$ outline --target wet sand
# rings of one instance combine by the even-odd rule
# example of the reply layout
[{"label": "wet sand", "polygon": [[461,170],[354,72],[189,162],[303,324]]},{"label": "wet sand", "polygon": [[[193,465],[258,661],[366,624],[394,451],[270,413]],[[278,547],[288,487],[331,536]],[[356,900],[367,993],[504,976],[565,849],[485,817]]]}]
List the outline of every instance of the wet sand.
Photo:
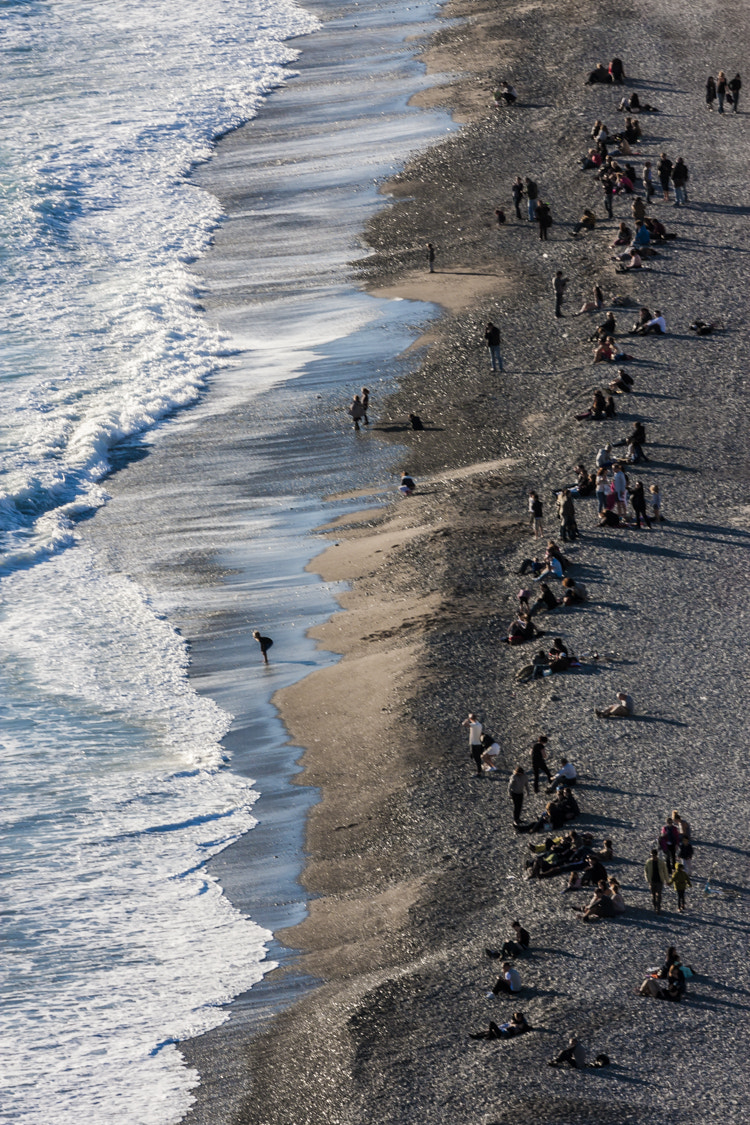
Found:
[{"label": "wet sand", "polygon": [[[652,9],[569,5],[455,9],[471,21],[440,33],[443,52],[473,40],[473,71],[454,91],[466,129],[415,160],[388,187],[399,202],[370,222],[367,237],[377,253],[359,265],[363,281],[400,297],[444,285],[446,312],[378,421],[380,434],[409,445],[407,466],[419,479],[418,495],[333,525],[331,547],[313,565],[326,581],[350,581],[338,614],[312,634],[322,647],[345,658],[276,695],[292,739],[305,747],[301,781],[321,790],[307,829],[309,918],[280,938],[304,952],[298,966],[323,982],[247,1047],[250,1090],[237,1122],[482,1122],[743,1121],[745,1117],[748,979],[744,596],[750,539],[745,435],[747,242],[744,180],[748,116],[708,116],[702,99],[705,74],[738,68],[733,45],[746,29],[724,8],[692,13],[675,4]],[[528,489],[539,489],[553,531],[551,490],[571,481],[570,467],[627,432],[636,418],[647,424],[649,462],[631,475],[662,487],[669,522],[650,531],[598,529],[593,499],[577,504],[582,540],[566,549],[592,598],[584,608],[559,611],[542,626],[582,656],[582,670],[523,687],[512,676],[529,655],[499,643],[514,613],[518,566],[532,548],[525,514]],[[571,227],[585,205],[604,213],[593,179],[577,167],[595,117],[617,126],[620,89],[582,86],[587,71],[616,52],[623,58],[633,88],[662,111],[641,117],[645,137],[633,162],[683,154],[692,172],[689,209],[654,202],[653,210],[679,237],[640,275],[615,276],[608,249],[617,222],[575,241]],[[529,882],[524,877],[527,839],[513,833],[506,780],[542,729],[550,738],[550,760],[571,756],[582,775],[580,828],[612,838],[628,912],[617,921],[581,926],[559,881]],[[576,423],[603,375],[590,365],[592,318],[569,316],[598,280],[606,293],[665,310],[668,338],[626,338],[637,393],[619,400],[616,420]],[[678,916],[669,890],[663,915],[654,916],[641,868],[665,815],[674,807],[691,821],[696,852],[687,913]],[[532,930],[532,956],[522,962],[522,1000],[485,999],[497,973],[483,951],[507,938],[513,916]],[[665,1005],[633,995],[648,966],[660,963],[672,942],[697,973],[683,1005]],[[515,174],[535,176],[556,217],[548,245],[513,214],[508,191]],[[475,781],[461,720],[474,709],[502,744],[499,774]],[[558,1072],[544,1066],[573,1030],[614,1063],[604,1071]],[[510,1043],[473,1043],[468,1035],[506,1017],[522,1006],[535,1032]],[[484,113],[475,89],[491,90],[498,57],[522,97],[514,109]],[[636,718],[607,724],[593,714],[623,688],[636,698]],[[481,329],[492,316],[505,337],[505,372],[491,373]],[[560,267],[571,280],[564,321],[554,321],[551,276]],[[687,328],[694,317],[723,318],[727,330],[699,340]],[[427,278],[418,255],[428,239],[438,245],[437,278]],[[403,426],[407,411],[417,410],[428,428],[414,435]],[[631,219],[628,198],[615,202],[615,219]],[[498,230],[492,213],[503,204],[510,221]],[[616,309],[621,332],[634,313]],[[496,274],[497,288],[475,283]]]}]

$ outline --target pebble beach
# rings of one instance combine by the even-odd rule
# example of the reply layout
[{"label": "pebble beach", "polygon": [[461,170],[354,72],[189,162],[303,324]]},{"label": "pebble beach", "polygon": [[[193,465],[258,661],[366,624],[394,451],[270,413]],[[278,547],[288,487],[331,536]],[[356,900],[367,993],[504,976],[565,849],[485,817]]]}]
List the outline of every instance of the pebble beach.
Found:
[{"label": "pebble beach", "polygon": [[[747,113],[709,114],[702,97],[706,75],[742,70],[743,11],[638,4],[489,5],[456,1],[424,56],[429,69],[461,72],[455,81],[418,95],[427,105],[452,109],[462,128],[411,161],[381,189],[391,201],[366,226],[371,254],[353,265],[363,286],[378,296],[433,302],[443,310],[416,346],[397,393],[377,405],[370,433],[341,438],[394,443],[394,462],[417,478],[417,494],[380,506],[340,516],[320,532],[329,546],[310,566],[327,583],[346,583],[339,612],[311,633],[319,647],[343,657],[275,695],[291,741],[305,749],[299,783],[321,792],[307,819],[306,920],[276,936],[300,954],[296,969],[319,983],[248,1043],[233,1041],[233,1064],[248,1089],[231,1119],[241,1125],[433,1123],[744,1122],[747,1118],[744,1066],[749,1048],[746,636],[750,507],[747,502]],[[667,521],[648,530],[599,528],[593,497],[575,505],[582,538],[564,548],[590,600],[537,623],[580,655],[581,669],[525,685],[514,679],[528,652],[500,643],[516,611],[520,563],[534,551],[526,511],[530,488],[545,499],[545,530],[557,539],[552,491],[569,483],[576,462],[592,467],[598,447],[623,438],[637,419],[648,428],[648,461],[630,475],[661,488]],[[550,764],[566,755],[579,769],[577,830],[612,839],[626,911],[619,919],[582,926],[559,880],[526,880],[527,842],[513,827],[506,782],[540,733],[548,735]],[[641,116],[643,136],[631,160],[683,155],[691,171],[690,204],[680,210],[656,197],[651,210],[676,236],[638,274],[616,275],[610,245],[620,219],[630,220],[630,197],[617,197],[608,222],[594,177],[578,167],[595,118],[619,128],[618,100],[635,89],[660,112]],[[665,311],[667,336],[625,337],[635,393],[618,397],[616,418],[576,422],[606,375],[590,361],[597,314],[571,317],[598,282],[623,334],[641,304]],[[668,889],[662,914],[654,914],[642,868],[666,815],[675,808],[691,823],[695,855],[684,915]],[[509,937],[514,917],[531,931],[532,954],[521,961],[522,997],[486,997],[497,974],[484,952]],[[635,994],[648,966],[660,964],[670,944],[696,972],[682,1004],[660,1004]],[[545,244],[532,223],[514,218],[509,187],[517,175],[534,177],[556,220]],[[497,773],[476,780],[462,721],[473,710],[501,744]],[[612,1061],[604,1070],[564,1071],[545,1066],[573,1033]],[[533,1031],[511,1042],[472,1042],[468,1036],[522,1008]],[[583,86],[588,71],[617,54],[625,62],[626,86]],[[606,723],[595,715],[621,690],[635,699],[634,718]],[[482,333],[489,319],[503,331],[504,371],[492,372]],[[555,320],[551,278],[559,268],[569,280],[563,319]],[[516,106],[494,109],[491,93],[504,76],[519,90]],[[586,206],[598,216],[597,229],[573,240],[572,227]],[[722,329],[702,339],[688,329],[694,319],[721,320]],[[426,242],[436,245],[435,274],[427,273]],[[404,419],[418,412],[426,429],[412,433]],[[529,816],[542,812],[542,794],[527,800]]]}]

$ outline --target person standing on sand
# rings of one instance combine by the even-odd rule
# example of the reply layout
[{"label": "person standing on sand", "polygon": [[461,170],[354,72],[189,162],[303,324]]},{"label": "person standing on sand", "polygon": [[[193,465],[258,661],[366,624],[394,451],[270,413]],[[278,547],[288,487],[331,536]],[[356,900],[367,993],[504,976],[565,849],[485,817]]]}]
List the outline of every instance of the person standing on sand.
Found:
[{"label": "person standing on sand", "polygon": [[369,397],[370,393],[368,387],[361,387],[361,400],[363,411],[363,425],[369,425],[369,420],[367,414],[369,406]]},{"label": "person standing on sand", "polygon": [[513,805],[513,822],[516,826],[520,824],[524,797],[525,794],[529,795],[529,783],[527,775],[521,766],[517,766],[508,783],[508,792],[511,798]]},{"label": "person standing on sand", "polygon": [[675,207],[684,206],[687,202],[687,185],[689,178],[689,172],[682,157],[679,157],[673,167],[671,176],[674,187],[675,195]]},{"label": "person standing on sand", "polygon": [[517,177],[512,185],[511,192],[517,218],[521,221],[522,217],[520,210],[520,206],[524,193],[524,189],[523,182],[520,177]]},{"label": "person standing on sand", "polygon": [[263,661],[267,666],[269,664],[268,655],[268,651],[274,642],[271,638],[261,635],[259,631],[255,630],[252,635],[255,640],[259,643],[263,660]]},{"label": "person standing on sand", "polygon": [[482,759],[483,748],[482,743],[482,723],[479,721],[474,713],[469,713],[468,717],[463,721],[462,726],[469,728],[469,747],[471,756],[476,766],[478,776],[483,778]]},{"label": "person standing on sand", "polygon": [[555,317],[559,318],[563,316],[562,310],[562,306],[565,290],[567,286],[567,279],[563,277],[563,270],[558,270],[554,276],[552,283],[553,292],[555,293]]},{"label": "person standing on sand", "polygon": [[529,495],[529,510],[533,537],[538,539],[543,537],[543,525],[542,521],[543,513],[543,505],[536,492],[532,491]]},{"label": "person standing on sand", "polygon": [[484,335],[486,343],[490,352],[492,371],[502,372],[501,335],[499,328],[491,321],[487,323]]},{"label": "person standing on sand", "polygon": [[429,272],[434,274],[435,250],[434,245],[429,241],[426,246],[427,251]]},{"label": "person standing on sand", "polygon": [[661,902],[662,898],[663,884],[658,857],[658,849],[652,847],[650,857],[646,862],[644,869],[645,878],[650,887],[653,905],[656,913],[661,913]]}]

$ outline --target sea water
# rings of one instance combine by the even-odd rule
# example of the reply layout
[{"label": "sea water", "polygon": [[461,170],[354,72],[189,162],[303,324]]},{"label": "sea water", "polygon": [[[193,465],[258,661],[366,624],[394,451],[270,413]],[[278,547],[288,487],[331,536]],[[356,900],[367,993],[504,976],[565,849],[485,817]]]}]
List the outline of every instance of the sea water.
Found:
[{"label": "sea water", "polygon": [[253,826],[254,786],[223,767],[221,741],[231,716],[190,688],[183,639],[131,581],[107,571],[77,537],[77,520],[104,504],[113,448],[197,399],[220,359],[223,341],[197,308],[188,264],[204,251],[219,214],[218,203],[184,178],[192,162],[208,157],[212,138],[253,115],[262,96],[286,77],[293,54],[282,40],[314,28],[314,18],[285,0],[156,0],[119,2],[6,0],[0,5],[3,69],[0,156],[0,449],[0,748],[3,817],[1,882],[0,1121],[50,1125],[71,1121],[141,1123],[177,1121],[189,1103],[189,1082],[174,1043],[223,1019],[215,1006],[259,979],[268,933],[233,909],[205,868],[205,860]]},{"label": "sea water", "polygon": [[[283,41],[316,28],[316,18],[285,0],[76,3],[3,2],[0,6],[4,64],[0,153],[0,333],[0,781],[3,797],[0,1004],[0,1122],[166,1125],[182,1119],[198,1077],[185,1066],[176,1044],[223,1021],[222,1004],[253,985],[273,964],[265,957],[271,935],[231,905],[208,862],[253,828],[258,787],[247,759],[237,765],[223,740],[240,697],[235,651],[223,636],[218,676],[202,695],[188,679],[189,653],[161,598],[129,575],[171,565],[168,519],[154,516],[176,498],[172,480],[155,475],[142,520],[135,503],[121,505],[131,523],[119,544],[116,518],[94,535],[113,486],[106,478],[139,436],[147,448],[171,427],[192,471],[181,492],[199,556],[225,544],[224,565],[236,576],[228,598],[283,607],[277,648],[305,629],[304,613],[329,614],[332,600],[295,577],[315,549],[298,537],[321,521],[321,500],[304,499],[305,481],[319,492],[372,477],[373,447],[342,445],[343,419],[331,428],[328,410],[340,387],[413,340],[408,313],[379,317],[376,304],[344,283],[345,262],[358,253],[351,232],[377,202],[372,180],[446,124],[405,122],[390,87],[396,24],[425,18],[416,4],[396,12],[373,0],[369,41],[361,34],[365,5],[353,4],[334,31],[349,47],[351,129],[340,126],[344,72],[332,65],[314,94],[301,94],[290,115],[296,127],[269,146],[251,221],[255,254],[242,250],[232,268],[255,285],[236,301],[220,261],[208,281],[215,307],[206,317],[197,297],[199,263],[222,214],[216,198],[187,173],[212,153],[212,139],[253,116],[266,93],[288,78],[295,54]],[[211,480],[203,469],[211,418],[229,410],[257,443],[258,464],[233,491],[237,468],[220,456]],[[269,415],[246,410],[248,391],[278,384],[298,375],[298,391],[280,390]],[[237,532],[263,550],[269,565],[248,570]],[[290,193],[282,165],[296,144],[297,193]],[[200,580],[197,593],[208,614],[226,611]],[[273,688],[302,674],[303,660],[279,673]],[[334,142],[306,126],[328,117]],[[222,872],[239,887],[235,900],[249,897],[230,864]],[[244,164],[221,174],[244,182],[250,173]],[[257,253],[260,228],[267,227],[265,253]],[[214,500],[232,493],[222,517]]]}]

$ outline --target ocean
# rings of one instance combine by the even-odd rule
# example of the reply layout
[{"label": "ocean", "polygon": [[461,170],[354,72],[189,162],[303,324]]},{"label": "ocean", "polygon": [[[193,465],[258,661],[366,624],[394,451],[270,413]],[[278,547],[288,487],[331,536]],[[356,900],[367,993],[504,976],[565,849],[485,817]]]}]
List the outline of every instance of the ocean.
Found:
[{"label": "ocean", "polygon": [[[374,499],[388,495],[394,448],[353,436],[342,407],[365,380],[380,395],[388,390],[428,308],[374,300],[352,286],[347,263],[363,251],[358,231],[378,201],[376,180],[450,125],[441,114],[409,110],[406,98],[426,81],[405,38],[423,33],[435,13],[429,3],[400,10],[375,2],[307,11],[283,0],[77,3],[6,2],[0,8],[4,62],[0,229],[3,311],[0,363],[0,685],[3,816],[0,1122],[164,1125],[184,1118],[199,1080],[177,1046],[228,1019],[227,1003],[259,982],[275,963],[273,929],[300,917],[304,814],[313,796],[291,786],[296,757],[269,701],[273,691],[332,658],[304,637],[310,625],[332,613],[335,593],[303,569],[321,545],[312,529],[355,503],[325,496],[377,482]],[[276,638],[271,669],[262,668],[248,632],[257,624]],[[255,118],[257,134],[233,130]]]}]

